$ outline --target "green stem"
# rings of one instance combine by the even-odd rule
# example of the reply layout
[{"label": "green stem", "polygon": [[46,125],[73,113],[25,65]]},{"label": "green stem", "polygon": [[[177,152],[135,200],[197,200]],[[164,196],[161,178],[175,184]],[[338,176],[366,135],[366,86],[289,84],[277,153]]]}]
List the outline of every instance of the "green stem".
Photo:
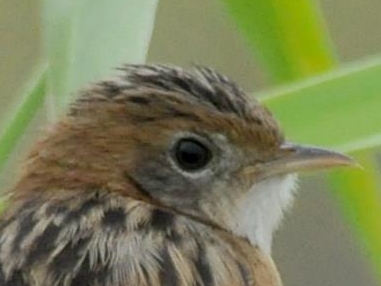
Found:
[{"label": "green stem", "polygon": [[25,130],[34,116],[37,110],[42,106],[46,92],[46,74],[47,76],[46,67],[39,74],[37,80],[33,83],[32,87],[26,94],[25,98],[19,105],[17,109],[7,121],[4,129],[1,135],[0,140],[0,172],[3,167],[9,155],[14,148],[19,139],[23,134]]},{"label": "green stem", "polygon": [[276,82],[284,82],[318,73],[334,67],[336,62],[330,39],[322,17],[315,1],[303,0],[269,0],[265,1],[261,0],[223,0],[238,26],[244,33],[252,48],[253,52],[267,69],[272,80]]}]

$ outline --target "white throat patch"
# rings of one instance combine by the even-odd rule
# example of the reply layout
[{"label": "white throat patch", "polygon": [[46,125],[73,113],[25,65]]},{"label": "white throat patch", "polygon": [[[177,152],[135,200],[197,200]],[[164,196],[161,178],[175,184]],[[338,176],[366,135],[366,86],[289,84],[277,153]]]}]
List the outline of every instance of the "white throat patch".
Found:
[{"label": "white throat patch", "polygon": [[247,238],[252,244],[257,246],[263,251],[269,254],[271,253],[272,235],[279,225],[283,217],[284,212],[292,205],[296,183],[297,175],[288,175],[285,176],[270,178],[254,185],[251,189],[239,202],[229,223],[232,230],[236,235]]}]

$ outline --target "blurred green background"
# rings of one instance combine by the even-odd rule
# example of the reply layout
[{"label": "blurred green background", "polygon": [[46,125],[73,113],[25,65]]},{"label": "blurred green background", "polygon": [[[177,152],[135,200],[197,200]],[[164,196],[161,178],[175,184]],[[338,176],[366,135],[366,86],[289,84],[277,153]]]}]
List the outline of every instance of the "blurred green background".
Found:
[{"label": "blurred green background", "polygon": [[[320,175],[310,175],[301,181],[301,190],[293,210],[276,236],[273,252],[285,285],[301,286],[310,285],[377,285],[370,263],[362,250],[361,244],[356,241],[353,231],[344,220],[338,208],[336,199],[328,189],[324,178]],[[148,62],[159,62],[189,66],[194,63],[211,66],[233,78],[248,91],[262,90],[270,85],[269,79],[253,58],[252,54],[244,38],[228,15],[221,2],[214,0],[161,0],[158,7],[155,26],[148,54]],[[41,23],[41,8],[38,0],[0,0],[0,128],[4,128],[2,118],[13,112],[12,108],[24,90],[27,82],[43,55]],[[339,57],[341,61],[347,62],[380,53],[381,49],[381,33],[377,30],[381,25],[381,0],[321,0],[320,4]],[[13,153],[0,179],[2,192],[8,189],[15,181],[19,175],[21,162],[26,153],[27,146],[39,136],[48,126],[48,112],[44,106],[24,135],[16,151]]]}]

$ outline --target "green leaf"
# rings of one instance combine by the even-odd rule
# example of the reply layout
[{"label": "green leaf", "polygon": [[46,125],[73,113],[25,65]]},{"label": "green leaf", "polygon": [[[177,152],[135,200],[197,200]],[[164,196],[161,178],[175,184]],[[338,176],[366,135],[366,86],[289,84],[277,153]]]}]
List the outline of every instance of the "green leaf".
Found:
[{"label": "green leaf", "polygon": [[151,33],[153,29],[157,0],[122,1],[118,0],[100,1],[84,0],[80,1],[72,0],[44,0],[44,14],[45,40],[47,55],[49,63],[49,92],[53,95],[51,99],[54,112],[63,111],[71,100],[70,94],[87,83],[110,75],[113,69],[125,62],[132,63],[141,63],[145,61],[149,45]]},{"label": "green leaf", "polygon": [[326,31],[324,23],[315,1],[305,0],[228,0],[222,0],[225,4],[234,20],[244,33],[254,53],[260,60],[268,71],[271,78],[276,82],[281,82],[314,74],[330,68],[334,66],[336,61],[331,48],[331,43]]},{"label": "green leaf", "polygon": [[148,50],[150,38],[154,23],[157,0],[147,0],[131,1],[111,0],[102,2],[87,0],[78,1],[72,0],[44,0],[42,3],[44,19],[42,25],[46,50],[46,57],[47,65],[39,73],[39,77],[33,88],[26,93],[22,101],[14,112],[6,117],[5,127],[0,136],[0,170],[22,134],[36,112],[43,103],[46,93],[51,111],[50,117],[56,117],[63,112],[70,101],[70,95],[73,91],[87,83],[102,77],[110,75],[111,70],[124,62],[139,63],[144,62]]},{"label": "green leaf", "polygon": [[347,218],[359,238],[367,254],[371,259],[376,272],[381,278],[381,199],[379,191],[380,180],[374,156],[368,151],[363,152],[356,152],[354,156],[364,169],[349,169],[336,172],[328,177],[334,193],[338,199]]},{"label": "green leaf", "polygon": [[381,104],[381,57],[360,63],[353,64],[335,71],[284,87],[260,95],[261,99],[278,118],[289,139],[300,142],[306,142],[334,147],[341,151],[350,152],[360,149],[370,148],[381,144],[381,114],[380,110]]},{"label": "green leaf", "polygon": [[45,66],[37,71],[37,79],[32,80],[26,92],[24,97],[18,105],[14,112],[9,116],[4,125],[5,127],[0,135],[0,172],[3,167],[9,155],[29,124],[29,123],[33,118],[37,110],[42,106],[46,92],[46,66]]},{"label": "green leaf", "polygon": [[[262,98],[268,107],[273,111],[284,127],[286,133],[292,140],[332,146],[340,150],[347,151],[361,150],[379,145],[381,141],[381,117],[379,109],[381,105],[381,58],[362,64],[358,64],[287,87],[282,87]],[[253,52],[258,55],[274,82],[290,81],[302,77],[319,73],[332,68],[336,63],[326,29],[318,10],[312,0],[297,0],[293,1],[283,0],[223,0],[231,13],[253,47]],[[335,192],[348,219],[356,229],[358,236],[363,242],[377,272],[381,276],[381,203],[378,191],[380,185],[374,165],[370,163],[371,154],[368,149],[359,156],[360,161],[368,171],[354,171],[338,172],[330,177]]]}]

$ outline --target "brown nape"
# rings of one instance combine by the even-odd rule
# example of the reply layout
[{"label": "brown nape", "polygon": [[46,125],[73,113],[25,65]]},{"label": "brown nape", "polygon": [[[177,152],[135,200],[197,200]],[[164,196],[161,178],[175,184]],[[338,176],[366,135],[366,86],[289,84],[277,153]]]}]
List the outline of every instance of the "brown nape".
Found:
[{"label": "brown nape", "polygon": [[16,187],[16,192],[42,191],[46,190],[53,191],[57,189],[91,189],[98,188],[113,191],[126,189],[127,180],[121,180],[123,172],[130,163],[131,158],[125,156],[127,150],[132,150],[133,140],[125,140],[131,137],[131,128],[117,120],[118,116],[124,111],[120,104],[110,103],[104,103],[100,106],[94,102],[94,106],[90,105],[87,114],[68,117],[55,126],[45,139],[38,143],[31,153],[28,162],[25,174]]}]

